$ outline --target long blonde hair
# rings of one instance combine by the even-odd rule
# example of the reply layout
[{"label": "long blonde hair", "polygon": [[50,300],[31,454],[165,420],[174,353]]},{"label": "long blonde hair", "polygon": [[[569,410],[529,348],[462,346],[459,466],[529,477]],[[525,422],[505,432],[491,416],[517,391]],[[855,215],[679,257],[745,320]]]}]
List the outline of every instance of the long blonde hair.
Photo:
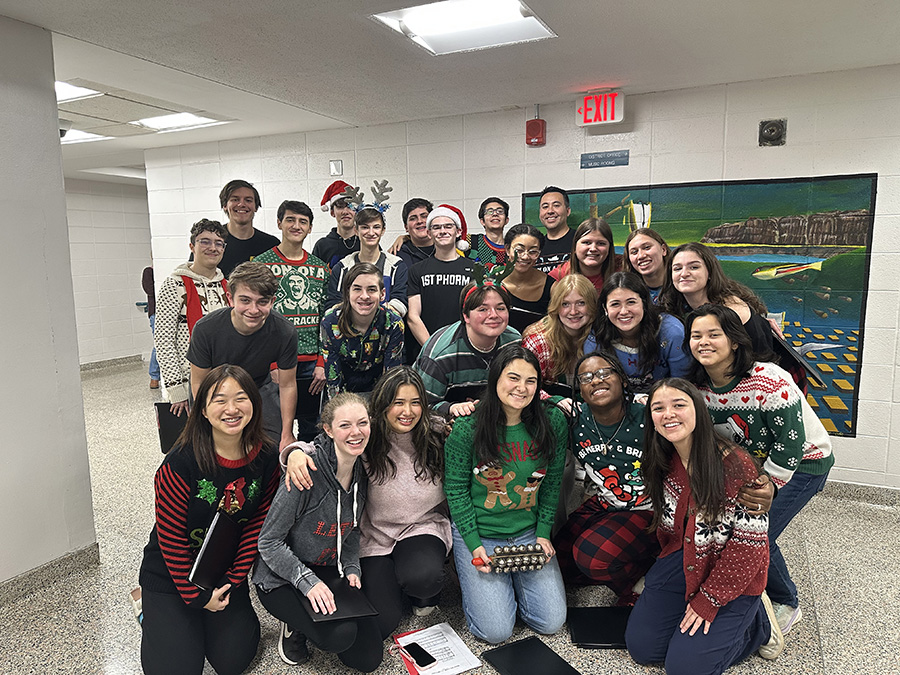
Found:
[{"label": "long blonde hair", "polygon": [[[543,332],[550,349],[551,370],[548,374],[548,379],[557,380],[562,374],[571,372],[576,361],[583,353],[583,346],[592,329],[593,323],[597,315],[597,291],[593,284],[582,274],[570,274],[563,277],[553,285],[547,315],[524,331],[526,337],[537,332]],[[568,334],[559,319],[559,311],[565,296],[574,291],[584,299],[586,312],[589,316],[589,320],[574,338]]]}]

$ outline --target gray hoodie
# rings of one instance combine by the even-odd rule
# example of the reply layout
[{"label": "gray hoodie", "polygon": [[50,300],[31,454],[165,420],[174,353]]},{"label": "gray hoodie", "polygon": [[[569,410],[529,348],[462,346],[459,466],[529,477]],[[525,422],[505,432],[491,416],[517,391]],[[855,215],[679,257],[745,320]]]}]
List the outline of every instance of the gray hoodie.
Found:
[{"label": "gray hoodie", "polygon": [[358,458],[354,466],[352,482],[349,490],[344,490],[336,478],[337,460],[333,441],[323,432],[315,439],[317,468],[314,485],[310,490],[300,490],[295,487],[288,491],[282,482],[270,508],[258,539],[259,557],[252,573],[252,581],[264,591],[269,591],[289,583],[305,596],[320,580],[306,565],[337,565],[340,575],[355,574],[361,578],[359,559],[359,535],[358,520],[363,508],[367,492],[367,478],[362,461]]}]

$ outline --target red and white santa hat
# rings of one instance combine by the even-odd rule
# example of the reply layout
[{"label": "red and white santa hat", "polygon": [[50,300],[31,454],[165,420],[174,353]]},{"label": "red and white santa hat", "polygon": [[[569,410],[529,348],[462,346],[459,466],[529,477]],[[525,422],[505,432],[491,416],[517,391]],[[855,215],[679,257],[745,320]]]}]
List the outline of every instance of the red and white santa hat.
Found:
[{"label": "red and white santa hat", "polygon": [[457,248],[464,252],[470,248],[467,239],[467,225],[462,211],[456,207],[448,204],[441,204],[433,209],[428,215],[426,225],[429,229],[433,220],[438,217],[448,217],[455,223],[460,230],[460,234],[458,238]]},{"label": "red and white santa hat", "polygon": [[329,211],[335,201],[346,198],[341,196],[347,189],[353,187],[343,180],[338,180],[329,185],[324,194],[321,203],[321,210],[325,212]]}]

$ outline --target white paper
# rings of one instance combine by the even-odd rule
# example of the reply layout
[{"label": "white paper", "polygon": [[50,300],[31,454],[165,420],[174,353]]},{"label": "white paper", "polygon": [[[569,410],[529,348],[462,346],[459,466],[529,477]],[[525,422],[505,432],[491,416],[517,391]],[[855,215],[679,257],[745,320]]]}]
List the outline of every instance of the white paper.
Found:
[{"label": "white paper", "polygon": [[412,642],[416,642],[436,659],[436,664],[424,671],[428,675],[456,675],[480,666],[481,662],[464,643],[448,623],[442,623],[409,634],[397,639],[398,643],[403,646]]}]

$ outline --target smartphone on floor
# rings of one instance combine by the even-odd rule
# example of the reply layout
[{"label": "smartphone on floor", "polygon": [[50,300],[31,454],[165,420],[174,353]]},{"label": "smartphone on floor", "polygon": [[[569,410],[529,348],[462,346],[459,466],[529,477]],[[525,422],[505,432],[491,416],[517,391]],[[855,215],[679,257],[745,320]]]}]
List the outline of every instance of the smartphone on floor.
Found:
[{"label": "smartphone on floor", "polygon": [[419,671],[425,670],[435,665],[436,661],[435,657],[430,654],[416,642],[412,642],[405,645],[403,649],[416,666]]}]

